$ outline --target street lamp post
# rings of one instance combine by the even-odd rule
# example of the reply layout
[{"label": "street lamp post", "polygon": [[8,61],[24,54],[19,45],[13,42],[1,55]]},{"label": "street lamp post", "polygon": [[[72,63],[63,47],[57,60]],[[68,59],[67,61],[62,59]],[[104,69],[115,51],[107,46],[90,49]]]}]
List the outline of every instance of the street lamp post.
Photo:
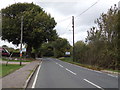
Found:
[{"label": "street lamp post", "polygon": [[23,15],[21,18],[21,35],[20,48],[20,67],[22,64],[22,46],[23,34]]},{"label": "street lamp post", "polygon": [[73,63],[75,60],[75,51],[74,48],[75,50],[74,45],[74,16],[72,16],[72,22],[73,34]]}]

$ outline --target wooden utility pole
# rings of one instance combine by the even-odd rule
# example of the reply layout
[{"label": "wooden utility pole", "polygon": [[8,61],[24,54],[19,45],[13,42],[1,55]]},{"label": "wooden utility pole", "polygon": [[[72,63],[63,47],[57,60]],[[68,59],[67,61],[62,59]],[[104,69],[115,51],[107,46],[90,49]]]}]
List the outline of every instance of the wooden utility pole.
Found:
[{"label": "wooden utility pole", "polygon": [[75,56],[74,53],[75,55],[74,44],[74,16],[72,16],[72,22],[73,34],[73,63],[75,60]]},{"label": "wooden utility pole", "polygon": [[22,46],[23,34],[23,15],[21,18],[21,39],[20,44],[21,42],[20,47],[20,67],[22,64]]}]

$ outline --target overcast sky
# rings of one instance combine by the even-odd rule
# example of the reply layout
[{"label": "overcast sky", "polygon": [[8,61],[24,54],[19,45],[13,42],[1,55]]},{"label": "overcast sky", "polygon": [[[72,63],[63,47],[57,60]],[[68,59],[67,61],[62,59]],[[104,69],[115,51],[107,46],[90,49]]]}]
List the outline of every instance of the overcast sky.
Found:
[{"label": "overcast sky", "polygon": [[[38,5],[44,9],[47,13],[51,14],[52,17],[54,17],[57,24],[55,28],[56,29],[59,36],[67,39],[70,43],[72,46],[72,16],[75,16],[75,42],[81,40],[85,41],[86,35],[87,37],[87,33],[86,31],[90,29],[93,26],[97,26],[94,23],[95,20],[99,17],[101,13],[106,13],[111,6],[114,6],[114,4],[118,4],[119,0],[8,0],[1,0],[0,7],[0,9],[5,8],[5,7],[15,3],[22,2],[22,3],[25,2],[31,3],[32,2]],[[6,42],[8,41],[1,41],[0,39],[0,46],[5,45],[5,44],[9,46],[10,47],[12,47],[17,48],[11,43]],[[81,16],[80,14],[87,9],[94,4],[96,4],[84,13]]]}]

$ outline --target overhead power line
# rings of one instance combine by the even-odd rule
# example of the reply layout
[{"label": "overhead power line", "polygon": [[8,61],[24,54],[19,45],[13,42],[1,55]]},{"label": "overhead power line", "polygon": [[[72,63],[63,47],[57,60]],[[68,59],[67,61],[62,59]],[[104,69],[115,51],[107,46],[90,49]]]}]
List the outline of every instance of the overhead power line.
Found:
[{"label": "overhead power line", "polygon": [[71,18],[72,17],[68,17],[62,20],[61,20],[57,22],[60,23],[67,20]]},{"label": "overhead power line", "polygon": [[[89,7],[81,13],[78,15],[74,17],[79,17],[80,16],[86,12],[91,8],[97,4],[100,0],[99,0],[94,3]],[[71,17],[68,17],[62,20],[58,21],[58,23],[60,23],[69,19],[71,19]]]},{"label": "overhead power line", "polygon": [[86,12],[95,5],[101,0],[99,0],[94,3],[89,7],[80,14],[76,16],[74,17],[76,17],[80,16]]}]

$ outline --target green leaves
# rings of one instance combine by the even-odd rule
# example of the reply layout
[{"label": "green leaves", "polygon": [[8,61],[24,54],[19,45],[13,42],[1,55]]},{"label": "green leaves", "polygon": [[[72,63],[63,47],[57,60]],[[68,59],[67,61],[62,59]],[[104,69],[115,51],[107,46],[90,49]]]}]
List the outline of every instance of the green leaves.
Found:
[{"label": "green leaves", "polygon": [[40,48],[41,54],[44,56],[52,56],[56,57],[65,56],[65,52],[66,52],[70,51],[71,47],[68,41],[66,40],[68,39],[61,38],[57,38],[56,40],[45,43],[44,42]]},{"label": "green leaves", "polygon": [[68,41],[67,40],[67,39],[62,38],[58,38],[57,40],[53,42],[54,51],[55,55],[54,53],[55,57],[65,56],[64,55],[66,54],[64,53],[70,51],[71,47]]},{"label": "green leaves", "polygon": [[54,28],[56,24],[55,20],[49,15],[44,11],[43,10],[42,8],[38,6],[33,4],[34,3],[16,3],[18,4],[14,4],[4,9],[2,9],[3,23],[3,32],[2,39],[4,40],[8,40],[8,41],[13,43],[14,44],[18,45],[20,42],[20,37],[21,23],[21,19],[22,15],[24,17],[23,22],[23,43],[29,44],[27,45],[32,47],[31,48],[37,49],[43,42],[46,42],[46,39],[50,40],[54,40],[57,35],[56,30],[55,32]]},{"label": "green leaves", "polygon": [[98,25],[98,29],[97,27],[92,27],[88,32],[87,30],[88,35],[86,39],[87,41],[87,43],[82,42],[80,41],[75,44],[75,51],[76,61],[81,63],[88,64],[101,67],[103,68],[114,69],[120,69],[119,51],[119,44],[118,44],[120,40],[118,37],[120,36],[119,33],[120,27],[119,29],[120,23],[120,13],[118,11],[118,7],[117,9],[116,4],[113,8],[111,7],[108,11],[107,13],[102,13],[101,16],[94,22]]}]

